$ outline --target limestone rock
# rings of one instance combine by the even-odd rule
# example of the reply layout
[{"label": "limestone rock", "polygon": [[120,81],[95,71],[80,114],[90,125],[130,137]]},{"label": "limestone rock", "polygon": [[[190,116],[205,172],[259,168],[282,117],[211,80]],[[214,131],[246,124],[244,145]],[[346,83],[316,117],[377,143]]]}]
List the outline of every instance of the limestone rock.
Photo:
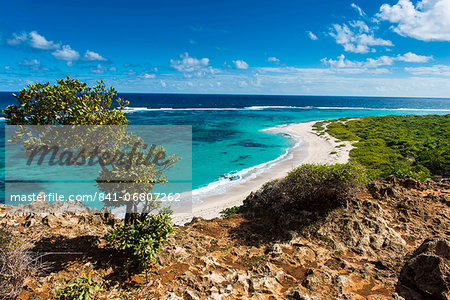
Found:
[{"label": "limestone rock", "polygon": [[47,226],[51,228],[54,228],[60,225],[61,223],[58,217],[57,217],[53,214],[49,214],[42,219],[42,224]]},{"label": "limestone rock", "polygon": [[401,284],[419,293],[434,297],[437,299],[450,299],[450,238],[447,237],[443,238],[435,238],[425,240],[420,247],[416,250],[414,252],[403,268],[399,280]]},{"label": "limestone rock", "polygon": [[314,291],[318,291],[319,290],[325,286],[330,286],[333,281],[333,276],[328,272],[321,270],[313,269],[309,269],[306,273],[306,277],[302,284],[304,286],[309,289]]}]

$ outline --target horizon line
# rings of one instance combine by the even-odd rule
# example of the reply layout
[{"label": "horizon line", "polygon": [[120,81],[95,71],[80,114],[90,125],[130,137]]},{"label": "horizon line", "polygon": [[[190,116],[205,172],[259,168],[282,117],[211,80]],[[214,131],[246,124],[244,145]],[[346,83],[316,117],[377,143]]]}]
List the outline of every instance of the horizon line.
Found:
[{"label": "horizon line", "polygon": [[[183,92],[179,93],[175,92],[121,92],[117,91],[117,95],[124,94],[136,94],[159,95],[186,95],[225,96],[262,96],[285,97],[326,97],[361,98],[385,98],[408,99],[431,99],[450,100],[450,97],[426,96],[389,96],[359,95],[337,95],[317,94],[313,95],[305,94],[261,94],[223,93],[197,93]],[[17,93],[21,91],[5,91],[1,90],[0,93]]]}]

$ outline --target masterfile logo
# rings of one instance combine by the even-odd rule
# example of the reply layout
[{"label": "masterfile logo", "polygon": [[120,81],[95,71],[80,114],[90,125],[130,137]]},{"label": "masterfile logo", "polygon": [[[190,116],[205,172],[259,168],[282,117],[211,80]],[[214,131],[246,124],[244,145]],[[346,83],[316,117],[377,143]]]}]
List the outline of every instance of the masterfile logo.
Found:
[{"label": "masterfile logo", "polygon": [[157,126],[153,125],[129,126],[78,126],[72,125],[62,126],[14,126],[6,125],[5,130],[5,203],[11,205],[26,204],[37,201],[56,202],[79,201],[92,208],[130,206],[150,211],[168,204],[175,211],[179,208],[184,212],[191,209],[192,171],[192,126]]}]

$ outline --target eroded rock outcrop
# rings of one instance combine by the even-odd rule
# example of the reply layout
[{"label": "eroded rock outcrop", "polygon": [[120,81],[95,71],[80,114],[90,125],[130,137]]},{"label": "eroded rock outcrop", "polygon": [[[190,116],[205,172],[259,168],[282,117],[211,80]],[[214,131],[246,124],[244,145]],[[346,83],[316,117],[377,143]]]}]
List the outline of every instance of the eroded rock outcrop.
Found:
[{"label": "eroded rock outcrop", "polygon": [[399,279],[399,289],[401,294],[408,298],[425,299],[429,298],[444,299],[450,299],[450,237],[437,237],[430,239],[426,239],[419,248],[414,251],[402,270]]},{"label": "eroded rock outcrop", "polygon": [[102,238],[110,227],[109,220],[102,215],[49,214],[45,216],[30,213],[1,215],[0,222],[14,229],[19,236],[36,238],[36,252],[72,253],[67,255],[44,256],[53,264],[48,272],[35,277],[23,292],[23,299],[47,299],[53,297],[55,287],[61,286],[65,279],[88,273],[105,288],[97,297],[101,299],[329,299],[432,299],[448,297],[448,245],[450,234],[450,208],[448,204],[450,189],[448,181],[421,183],[413,180],[403,181],[392,179],[374,182],[370,189],[354,195],[346,205],[324,213],[304,210],[286,210],[283,205],[272,205],[261,191],[246,199],[263,210],[268,205],[275,209],[267,215],[240,214],[223,219],[204,220],[198,217],[184,226],[179,226],[159,254],[160,262],[149,270],[147,280],[144,274],[132,274],[129,279],[124,277],[119,256],[106,246]]}]

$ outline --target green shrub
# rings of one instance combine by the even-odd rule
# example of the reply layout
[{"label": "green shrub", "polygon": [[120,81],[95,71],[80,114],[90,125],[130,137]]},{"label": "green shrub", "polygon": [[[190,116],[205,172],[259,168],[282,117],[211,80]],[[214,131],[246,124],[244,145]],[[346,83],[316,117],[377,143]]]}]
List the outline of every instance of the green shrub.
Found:
[{"label": "green shrub", "polygon": [[337,121],[327,125],[327,127],[326,132],[327,132],[332,136],[338,139],[343,140],[355,141],[359,140],[359,136],[352,132],[348,130],[346,124],[342,124],[344,123]]},{"label": "green shrub", "polygon": [[238,206],[234,206],[230,208],[226,208],[220,212],[221,216],[225,218],[239,213],[240,207]]},{"label": "green shrub", "polygon": [[364,166],[371,178],[385,177],[389,175],[414,177],[423,180],[432,175],[450,176],[450,115],[398,116],[392,115],[381,117],[366,117],[355,120],[350,120],[344,124],[344,119],[332,121],[328,124],[326,130],[331,136],[342,140],[359,141],[353,145],[357,148],[350,150],[350,159]]},{"label": "green shrub", "polygon": [[[108,88],[103,81],[99,81],[96,85],[91,87],[87,84],[67,77],[52,85],[48,82],[31,84],[13,96],[17,99],[17,103],[8,106],[2,112],[7,125],[28,125],[21,128],[21,134],[15,134],[10,140],[23,144],[27,156],[35,146],[50,145],[58,145],[61,150],[82,154],[76,157],[89,157],[93,160],[93,153],[86,156],[85,149],[97,149],[96,159],[100,159],[103,154],[112,153],[120,153],[120,159],[105,159],[110,163],[102,164],[95,182],[100,191],[106,195],[118,195],[113,199],[108,196],[103,200],[104,206],[127,206],[124,224],[132,223],[134,217],[142,217],[155,208],[157,202],[152,202],[138,213],[135,209],[140,201],[136,195],[141,195],[142,191],[152,192],[156,184],[167,184],[167,179],[164,173],[173,166],[180,158],[175,155],[168,155],[167,151],[161,146],[145,144],[142,138],[124,129],[129,122],[123,110],[129,105],[129,101],[120,98],[113,87]],[[80,135],[76,135],[69,131],[71,139],[57,138],[62,132],[60,126],[34,134],[29,125],[117,125],[113,131],[100,138],[94,138],[93,132],[97,130],[87,130],[87,134],[81,134],[84,130],[76,130]],[[123,157],[130,157],[129,163],[124,163]],[[146,163],[140,163],[138,157],[145,158]],[[72,166],[77,166],[79,161],[73,161]],[[128,195],[134,195],[126,201]],[[66,157],[69,162],[71,155]],[[125,177],[128,182],[122,182]]]},{"label": "green shrub", "polygon": [[319,132],[320,131],[326,130],[325,129],[324,125],[323,127],[324,123],[325,122],[315,122],[317,123],[313,124],[313,126],[312,126],[314,130]]},{"label": "green shrub", "polygon": [[133,223],[126,225],[117,224],[107,235],[106,239],[111,245],[116,246],[125,254],[126,260],[124,267],[128,271],[131,266],[136,266],[141,269],[146,269],[150,263],[154,263],[158,262],[158,255],[161,246],[173,232],[172,218],[163,212],[158,214],[149,214],[143,221],[137,220]]},{"label": "green shrub", "polygon": [[393,164],[391,170],[387,172],[384,175],[386,176],[391,174],[398,178],[405,178],[409,177],[416,178],[422,181],[424,181],[428,178],[430,178],[431,174],[429,170],[426,168],[422,166],[415,166],[413,167],[408,164],[398,162],[398,163]]},{"label": "green shrub", "polygon": [[40,270],[41,266],[38,259],[34,257],[30,250],[31,244],[22,239],[13,236],[12,232],[5,228],[0,227],[0,299],[13,299],[21,293],[24,282],[27,277]]},{"label": "green shrub", "polygon": [[304,164],[294,169],[284,178],[272,184],[267,185],[259,190],[250,197],[245,200],[239,212],[248,217],[258,217],[256,218],[271,216],[271,220],[276,222],[277,226],[281,226],[294,227],[308,220],[302,217],[305,211],[313,212],[318,214],[307,214],[313,217],[322,215],[331,210],[340,207],[346,207],[351,197],[367,183],[367,176],[364,168],[358,164],[352,163],[345,164],[326,165],[310,164]]},{"label": "green shrub", "polygon": [[267,182],[266,182],[261,186],[264,188],[270,187],[271,186],[280,180],[278,179],[274,179],[272,180],[271,180]]},{"label": "green shrub", "polygon": [[280,183],[282,189],[287,196],[287,200],[293,207],[304,210],[317,211],[324,211],[344,205],[352,194],[367,183],[367,177],[364,168],[357,164],[350,163],[344,164],[326,165],[306,164],[302,165],[291,171],[285,179]]},{"label": "green shrub", "polygon": [[93,297],[100,289],[99,285],[91,279],[90,273],[80,278],[70,280],[67,284],[65,288],[56,288],[56,298],[64,300],[88,300],[93,299]]}]

